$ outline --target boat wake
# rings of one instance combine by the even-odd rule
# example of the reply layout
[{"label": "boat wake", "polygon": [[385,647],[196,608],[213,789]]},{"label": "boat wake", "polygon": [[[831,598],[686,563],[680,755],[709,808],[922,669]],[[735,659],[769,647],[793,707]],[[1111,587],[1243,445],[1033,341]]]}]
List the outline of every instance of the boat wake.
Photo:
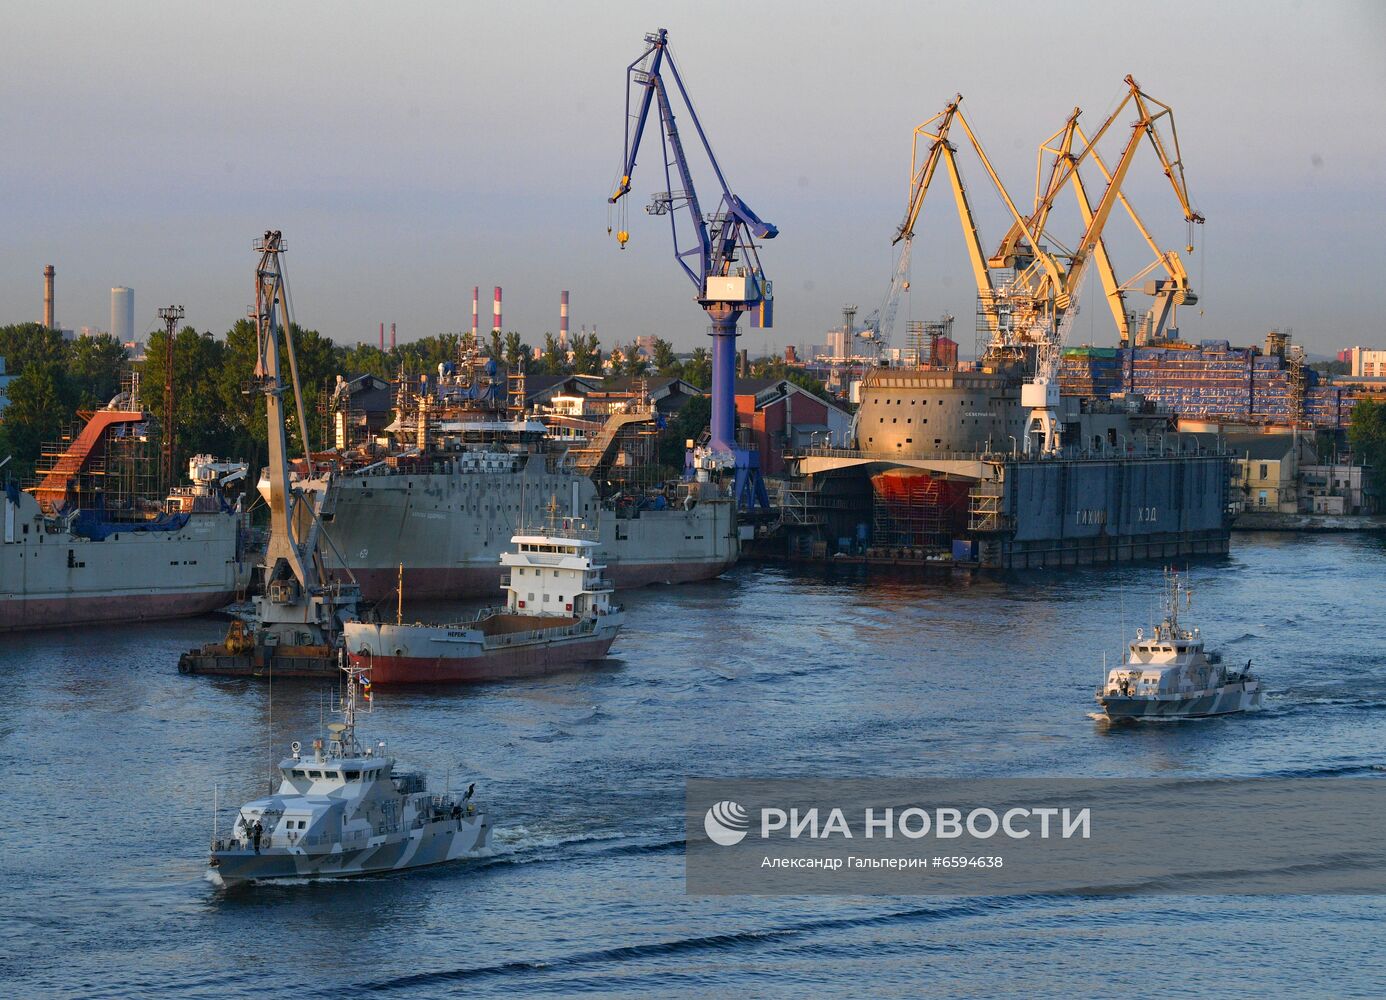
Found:
[{"label": "boat wake", "polygon": [[921,907],[887,913],[804,921],[786,926],[678,938],[578,952],[545,959],[521,960],[418,973],[406,976],[360,983],[357,988],[373,992],[384,992],[484,979],[526,975],[533,972],[558,973],[598,966],[705,953],[738,952],[795,939],[820,932],[884,926],[897,923],[930,922],[975,916],[991,910],[1022,905],[1027,897],[1016,897],[1008,900],[993,899],[949,905]]}]

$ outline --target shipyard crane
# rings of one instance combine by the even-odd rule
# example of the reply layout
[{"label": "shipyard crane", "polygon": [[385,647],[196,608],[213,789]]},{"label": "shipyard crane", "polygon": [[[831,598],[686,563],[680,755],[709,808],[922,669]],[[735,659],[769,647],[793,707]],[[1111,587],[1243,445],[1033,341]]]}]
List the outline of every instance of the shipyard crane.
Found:
[{"label": "shipyard crane", "polygon": [[[1126,77],[1128,93],[1089,140],[1077,126],[1077,108],[1061,131],[1041,145],[1034,210],[1028,217],[1021,214],[959,106],[961,94],[940,113],[915,129],[910,189],[906,215],[896,233],[895,242],[912,236],[924,198],[941,159],[948,169],[983,314],[992,333],[993,351],[1034,349],[1034,377],[1022,389],[1022,405],[1033,410],[1025,438],[1027,453],[1038,443],[1042,454],[1055,454],[1060,446],[1057,419],[1059,360],[1090,260],[1096,263],[1120,330],[1126,329],[1123,289],[1163,265],[1170,279],[1152,283],[1158,310],[1166,317],[1174,304],[1192,299],[1178,256],[1157,252],[1157,261],[1124,284],[1117,281],[1101,235],[1116,203],[1120,200],[1152,246],[1156,244],[1120,190],[1142,139],[1149,136],[1191,226],[1203,219],[1189,204],[1171,109],[1143,92],[1131,76]],[[962,128],[1011,217],[1011,225],[995,255],[985,256],[948,133],[955,122]],[[1078,194],[1084,229],[1073,250],[1064,250],[1045,228],[1056,196],[1070,183]],[[1139,116],[1130,138],[1113,168],[1100,161],[1096,147],[1120,114],[1134,101]],[[1096,208],[1089,201],[1078,170],[1090,156],[1100,164],[1106,186]],[[1155,123],[1169,116],[1175,157],[1171,159]],[[1040,185],[1045,152],[1055,156],[1046,185]],[[927,152],[920,158],[921,139],[928,140]],[[1082,146],[1077,153],[1072,150],[1075,137]],[[999,281],[992,272],[1010,273]]]},{"label": "shipyard crane", "polygon": [[[897,229],[892,243],[905,242],[907,248],[911,245],[915,226],[940,162],[944,164],[949,178],[979,299],[984,305],[992,300],[994,293],[991,276],[975,219],[956,158],[957,147],[950,141],[950,129],[956,120],[971,134],[961,110],[962,94],[957,94],[944,110],[915,128],[913,138],[911,171],[905,218]],[[999,323],[994,310],[987,307],[986,318],[993,335],[997,334]]]},{"label": "shipyard crane", "polygon": [[[1176,250],[1162,250],[1123,190],[1117,188],[1117,198],[1153,254],[1153,259],[1128,279],[1118,278],[1102,237],[1095,242],[1091,256],[1103,283],[1105,297],[1115,322],[1121,344],[1164,339],[1174,320],[1176,306],[1198,302],[1181,259]],[[1090,158],[1108,184],[1113,177],[1095,144],[1089,141],[1077,121],[1082,110],[1075,108],[1061,129],[1040,144],[1037,157],[1034,212],[1023,221],[1034,236],[1054,240],[1046,228],[1050,213],[1067,180],[1072,189],[1085,227],[1093,221],[1094,210],[1079,168],[1085,158]],[[1193,252],[1192,226],[1205,222],[1203,216],[1192,208],[1183,174],[1182,161],[1170,111],[1170,128],[1175,155],[1172,161],[1156,132],[1150,132],[1162,169],[1171,184],[1190,232],[1185,251]],[[994,268],[1024,268],[1029,262],[1022,240],[1022,224],[1014,221],[988,265]],[[1126,307],[1125,293],[1138,287],[1155,300],[1134,337],[1131,327],[1133,316]],[[1045,155],[1052,157],[1046,181],[1043,176]],[[1168,108],[1146,95],[1141,96],[1168,112]],[[1162,270],[1165,277],[1144,280]],[[1132,82],[1128,76],[1128,97]]]},{"label": "shipyard crane", "polygon": [[880,307],[866,317],[863,326],[866,332],[862,335],[872,340],[879,356],[880,350],[888,344],[893,330],[901,296],[910,286],[909,278],[912,246],[912,239],[906,238],[903,243],[885,300]]},{"label": "shipyard crane", "polygon": [[[1036,345],[1035,377],[1022,388],[1022,406],[1032,409],[1025,436],[1027,452],[1037,444],[1043,454],[1057,454],[1060,444],[1056,411],[1059,400],[1058,377],[1062,347],[1076,310],[1079,293],[1089,262],[1100,257],[1104,283],[1110,291],[1116,283],[1101,239],[1105,226],[1122,194],[1122,186],[1143,140],[1149,140],[1178,196],[1189,226],[1202,222],[1202,216],[1192,210],[1188,200],[1171,107],[1146,94],[1132,76],[1126,76],[1127,94],[1077,155],[1070,151],[1056,162],[1050,184],[1051,197],[1072,178],[1089,155],[1096,157],[1097,145],[1126,106],[1133,104],[1138,116],[1120,156],[1110,170],[1103,165],[1106,186],[1095,208],[1088,203],[1085,190],[1079,195],[1086,228],[1063,268],[1057,255],[1046,252],[1038,239],[1042,230],[1025,228],[1025,242],[1035,250],[1035,262],[1017,272],[1016,279],[1004,292],[1013,302],[1024,303],[1029,324],[1028,339]],[[1171,161],[1157,126],[1161,118],[1168,118],[1176,157]],[[1007,198],[1016,225],[1027,226]],[[1077,111],[1069,117],[1076,133]]]},{"label": "shipyard crane", "polygon": [[[257,358],[250,390],[261,393],[265,399],[268,437],[267,498],[270,514],[270,535],[264,561],[264,594],[256,599],[256,646],[332,646],[343,621],[355,614],[360,589],[354,583],[329,583],[318,550],[319,541],[325,541],[319,509],[326,492],[327,479],[315,478],[294,346],[287,285],[280,258],[286,250],[280,231],[267,231],[254,247],[260,256],[256,271],[256,302],[254,316],[257,338]],[[299,430],[304,448],[305,477],[295,480],[291,475],[286,429],[285,394],[293,393]],[[281,345],[289,361],[290,379],[286,385],[281,369]]]},{"label": "shipyard crane", "polygon": [[[695,299],[711,320],[712,354],[710,447],[694,460],[700,470],[734,471],[734,496],[739,506],[768,506],[768,497],[759,473],[758,452],[737,448],[735,437],[735,386],[737,322],[742,312],[750,313],[752,327],[770,328],[772,320],[772,287],[761,266],[755,241],[775,238],[777,227],[761,219],[730,189],[691,102],[669,47],[666,28],[645,36],[646,51],[627,67],[626,126],[623,166],[609,205],[620,205],[617,238],[623,249],[629,239],[622,200],[630,191],[641,142],[653,105],[657,108],[666,190],[654,194],[646,213],[669,218],[675,260],[696,288]],[[666,82],[666,69],[721,188],[721,203],[716,211],[705,216],[695,187],[691,167],[673,114],[673,93]],[[679,216],[683,215],[691,232],[681,236]]]}]

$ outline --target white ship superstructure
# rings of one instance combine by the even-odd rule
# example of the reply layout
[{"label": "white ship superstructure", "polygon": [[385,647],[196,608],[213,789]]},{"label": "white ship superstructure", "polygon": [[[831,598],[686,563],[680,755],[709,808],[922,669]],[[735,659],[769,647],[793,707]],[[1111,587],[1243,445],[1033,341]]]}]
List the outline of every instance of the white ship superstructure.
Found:
[{"label": "white ship superstructure", "polygon": [[553,506],[547,530],[517,534],[500,560],[508,575],[501,581],[506,600],[502,606],[481,611],[470,621],[434,624],[349,621],[343,631],[350,662],[370,670],[377,683],[467,682],[536,675],[605,657],[623,624],[623,610],[611,602],[612,586],[605,576],[596,534],[567,518],[560,518]]},{"label": "white ship superstructure", "polygon": [[355,735],[358,696],[370,701],[371,680],[363,670],[348,666],[342,721],[328,725],[328,735],[314,740],[309,755],[295,742],[290,756],[279,763],[280,786],[273,794],[241,806],[228,837],[213,836],[210,868],[226,883],[293,877],[336,877],[402,870],[457,860],[484,849],[492,826],[485,807],[472,798],[472,787],[464,794],[428,791],[425,774],[398,771],[383,742],[364,748]]},{"label": "white ship superstructure", "polygon": [[1241,669],[1224,666],[1220,654],[1206,652],[1200,628],[1185,629],[1178,620],[1181,601],[1187,606],[1191,595],[1186,583],[1175,573],[1166,573],[1166,616],[1147,633],[1139,628],[1120,665],[1108,672],[1103,688],[1096,693],[1096,700],[1111,720],[1193,718],[1229,714],[1261,707],[1262,683],[1251,671],[1250,660]]}]

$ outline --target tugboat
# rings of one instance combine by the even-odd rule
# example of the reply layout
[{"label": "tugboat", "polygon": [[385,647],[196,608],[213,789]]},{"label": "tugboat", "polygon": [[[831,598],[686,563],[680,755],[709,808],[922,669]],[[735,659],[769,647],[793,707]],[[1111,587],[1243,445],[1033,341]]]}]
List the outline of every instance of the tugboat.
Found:
[{"label": "tugboat", "polygon": [[344,643],[350,664],[368,669],[375,684],[473,682],[539,675],[575,664],[605,658],[624,621],[622,606],[611,603],[612,588],[604,574],[605,566],[597,562],[598,535],[571,518],[558,518],[556,504],[550,504],[547,528],[511,537],[513,551],[501,554],[500,565],[511,572],[500,588],[507,594],[504,606],[481,610],[473,620],[447,624],[404,623],[402,619],[402,587],[396,624],[352,620],[344,626]]},{"label": "tugboat", "polygon": [[219,880],[227,885],[256,880],[341,877],[403,870],[457,860],[485,849],[492,824],[485,806],[472,799],[474,784],[462,795],[428,792],[425,774],[395,771],[395,760],[385,755],[385,742],[363,748],[355,736],[358,695],[371,703],[371,680],[361,668],[345,664],[346,690],[342,710],[343,721],[328,724],[329,737],[313,740],[311,756],[303,756],[300,741],[292,742],[290,756],[279,763],[281,782],[277,793],[242,805],[229,838],[213,838],[209,865]]},{"label": "tugboat", "polygon": [[1262,688],[1259,678],[1252,673],[1250,660],[1243,668],[1225,667],[1220,654],[1206,652],[1199,628],[1182,628],[1178,616],[1181,601],[1187,610],[1191,603],[1191,590],[1177,573],[1166,571],[1165,617],[1146,637],[1144,629],[1138,629],[1123,664],[1109,671],[1104,687],[1094,695],[1110,721],[1200,718],[1241,712],[1261,708]]}]

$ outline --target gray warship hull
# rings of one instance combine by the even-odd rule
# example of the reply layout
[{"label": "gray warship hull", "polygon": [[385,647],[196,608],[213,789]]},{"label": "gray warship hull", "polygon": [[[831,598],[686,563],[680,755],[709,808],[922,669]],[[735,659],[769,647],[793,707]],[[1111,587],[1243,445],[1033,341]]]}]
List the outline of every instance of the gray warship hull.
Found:
[{"label": "gray warship hull", "polygon": [[446,820],[425,824],[403,837],[357,848],[349,848],[337,843],[316,851],[311,845],[287,847],[263,846],[260,851],[241,845],[222,845],[224,849],[212,851],[211,865],[218,878],[226,884],[289,878],[337,878],[393,872],[452,862],[474,854],[486,847],[491,827],[485,813],[459,820]]},{"label": "gray warship hull", "polygon": [[169,530],[124,530],[108,525],[103,537],[87,537],[44,517],[36,501],[25,492],[0,495],[4,529],[0,539],[0,632],[115,622],[141,621],[200,615],[224,606],[234,600],[244,567],[238,560],[238,515],[230,511],[191,513],[180,527]]},{"label": "gray warship hull", "polygon": [[1184,698],[1151,698],[1099,695],[1097,700],[1109,719],[1114,721],[1129,720],[1183,719],[1205,718],[1260,709],[1262,701],[1262,693],[1258,684],[1243,684],[1239,683]]},{"label": "gray warship hull", "polygon": [[711,579],[736,564],[739,552],[736,511],[729,499],[708,499],[662,509],[613,508],[600,502],[592,479],[553,464],[542,455],[520,455],[464,468],[460,460],[439,471],[412,474],[381,468],[369,473],[349,473],[336,477],[324,505],[324,528],[331,543],[324,554],[327,570],[341,580],[354,575],[367,601],[394,597],[402,575],[405,598],[493,598],[501,586],[500,557],[521,525],[540,522],[549,503],[597,528],[608,578],[617,589]]}]

